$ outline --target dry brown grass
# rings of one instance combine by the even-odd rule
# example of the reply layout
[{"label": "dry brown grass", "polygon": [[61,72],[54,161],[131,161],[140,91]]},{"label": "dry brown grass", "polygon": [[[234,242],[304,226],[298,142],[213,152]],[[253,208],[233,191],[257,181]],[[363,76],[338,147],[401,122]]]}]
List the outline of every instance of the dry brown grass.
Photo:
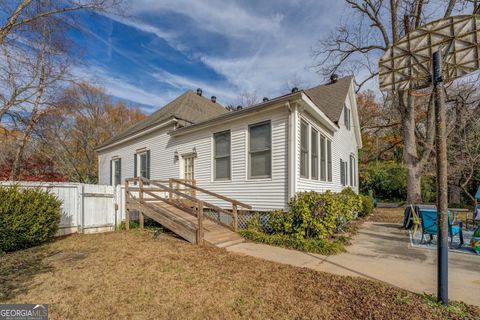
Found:
[{"label": "dry brown grass", "polygon": [[392,223],[397,223],[402,224],[404,215],[404,210],[406,210],[402,207],[398,207],[400,208],[376,208],[374,212],[368,218],[369,221],[377,222]]},{"label": "dry brown grass", "polygon": [[[0,257],[0,302],[17,303],[50,303],[51,319],[105,319],[124,318],[147,319],[355,319],[443,319],[449,316],[461,319],[449,311],[429,305],[418,295],[365,279],[338,276],[231,254],[223,250],[198,247],[164,234],[155,240],[149,232],[131,231],[92,235],[74,235],[43,246],[13,253]],[[466,311],[480,317],[478,309],[465,306]]]}]

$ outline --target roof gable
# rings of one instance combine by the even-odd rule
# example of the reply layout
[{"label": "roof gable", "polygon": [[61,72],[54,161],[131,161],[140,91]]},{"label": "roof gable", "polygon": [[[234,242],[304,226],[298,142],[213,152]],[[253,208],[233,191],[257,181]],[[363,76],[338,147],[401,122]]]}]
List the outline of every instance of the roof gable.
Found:
[{"label": "roof gable", "polygon": [[324,84],[308,89],[304,90],[305,93],[314,104],[332,121],[336,123],[339,121],[348,93],[350,89],[353,78],[352,76],[348,76],[339,79],[333,83]]},{"label": "roof gable", "polygon": [[210,99],[197,95],[193,91],[189,90],[178,97],[146,118],[140,121],[104,142],[96,148],[101,148],[124,139],[134,134],[164,122],[169,119],[174,118],[180,119],[192,124],[202,122],[217,116],[229,112],[220,103],[213,103]]}]

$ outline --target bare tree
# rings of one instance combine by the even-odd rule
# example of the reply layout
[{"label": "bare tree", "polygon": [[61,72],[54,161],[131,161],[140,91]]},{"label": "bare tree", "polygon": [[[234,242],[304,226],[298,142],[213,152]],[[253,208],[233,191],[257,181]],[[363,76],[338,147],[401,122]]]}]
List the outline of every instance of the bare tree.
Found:
[{"label": "bare tree", "polygon": [[56,107],[53,111],[42,118],[36,130],[36,134],[41,142],[41,153],[51,158],[61,173],[71,180],[86,183],[97,183],[97,160],[95,149],[97,145],[145,117],[143,113],[137,108],[128,107],[121,102],[113,103],[102,88],[95,87],[84,83],[80,83],[69,87],[62,92],[56,103]]},{"label": "bare tree", "polygon": [[12,33],[41,19],[51,16],[57,16],[68,12],[72,12],[84,10],[105,11],[119,8],[123,0],[63,0],[50,0],[42,1],[23,0],[19,1],[0,1],[0,9],[8,15],[4,24],[0,28],[0,45],[4,43],[8,36]]},{"label": "bare tree", "polygon": [[6,17],[4,24],[0,26],[0,122],[5,126],[14,126],[20,133],[15,144],[15,153],[11,175],[11,179],[16,180],[22,166],[26,147],[30,140],[35,127],[42,117],[56,107],[52,104],[56,91],[69,80],[68,71],[72,62],[68,54],[69,39],[66,30],[72,27],[72,15],[65,13],[83,10],[105,11],[119,8],[121,0],[51,0],[39,1],[24,0],[20,1],[0,1],[0,9]]},{"label": "bare tree", "polygon": [[478,80],[471,83],[465,83],[451,89],[447,101],[449,104],[449,122],[450,132],[448,141],[449,151],[449,184],[454,197],[450,199],[459,204],[460,197],[455,191],[460,190],[475,204],[475,196],[469,192],[469,187],[473,180],[475,173],[480,169],[480,119],[478,115],[480,112],[480,96],[478,93]]},{"label": "bare tree", "polygon": [[[440,16],[438,10],[442,3],[420,0],[344,0],[352,9],[353,17],[349,17],[348,21],[340,24],[334,32],[320,42],[314,50],[314,55],[318,61],[317,68],[322,74],[327,75],[335,72],[366,75],[355,80],[359,91],[368,82],[378,75],[377,66],[378,60],[390,45],[394,44],[405,34],[421,25],[435,18],[450,16],[455,10],[465,10],[469,6],[471,12],[477,8],[477,1],[459,1],[451,0],[443,2],[443,11]],[[412,203],[421,201],[421,177],[433,151],[433,146],[435,135],[434,122],[435,118],[432,99],[419,98],[413,95],[411,90],[390,92],[389,97],[392,107],[399,111],[401,123],[403,145],[403,157],[407,170],[407,202]]]},{"label": "bare tree", "polygon": [[254,92],[242,92],[238,98],[239,105],[240,105],[247,108],[259,103],[260,101],[260,99],[256,91],[252,91]]}]

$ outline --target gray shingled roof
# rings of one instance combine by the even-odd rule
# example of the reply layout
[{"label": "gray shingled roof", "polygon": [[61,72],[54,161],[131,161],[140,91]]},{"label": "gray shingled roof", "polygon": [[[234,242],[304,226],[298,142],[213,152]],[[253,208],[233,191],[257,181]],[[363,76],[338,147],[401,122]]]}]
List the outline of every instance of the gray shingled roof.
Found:
[{"label": "gray shingled roof", "polygon": [[353,77],[352,76],[348,76],[339,79],[334,83],[323,84],[312,88],[304,90],[305,93],[319,109],[325,113],[329,119],[336,123],[339,121]]},{"label": "gray shingled roof", "polygon": [[214,103],[209,99],[198,95],[189,89],[188,91],[178,97],[146,118],[109,139],[96,148],[100,148],[121,140],[131,135],[149,128],[174,117],[191,123],[198,123],[228,112],[220,103]]}]

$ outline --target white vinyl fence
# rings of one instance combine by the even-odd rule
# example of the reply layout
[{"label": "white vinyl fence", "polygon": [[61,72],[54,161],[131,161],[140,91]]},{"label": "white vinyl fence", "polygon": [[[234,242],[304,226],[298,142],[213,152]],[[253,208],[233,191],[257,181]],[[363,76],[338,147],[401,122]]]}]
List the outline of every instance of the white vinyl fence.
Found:
[{"label": "white vinyl fence", "polygon": [[62,212],[61,221],[59,227],[58,235],[64,235],[77,232],[86,233],[102,232],[115,230],[119,226],[125,215],[124,186],[119,185],[115,187],[107,185],[98,185],[74,183],[21,182],[8,182],[0,182],[0,185],[9,186],[16,184],[23,188],[38,188],[49,191],[58,197],[62,202]]}]

